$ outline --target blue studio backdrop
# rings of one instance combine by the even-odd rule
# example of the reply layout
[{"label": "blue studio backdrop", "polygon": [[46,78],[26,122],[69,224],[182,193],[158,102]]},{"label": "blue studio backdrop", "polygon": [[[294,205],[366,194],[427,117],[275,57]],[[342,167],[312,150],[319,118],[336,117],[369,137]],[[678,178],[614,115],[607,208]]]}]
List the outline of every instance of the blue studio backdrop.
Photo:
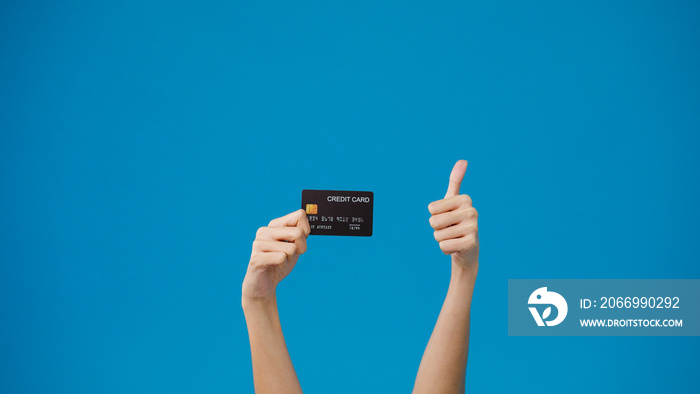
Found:
[{"label": "blue studio backdrop", "polygon": [[467,384],[468,392],[698,392],[700,337],[509,337],[507,327],[507,282],[519,278],[700,278],[697,253],[700,191],[700,4],[696,1],[542,1],[349,2],[151,1],[4,1],[0,8],[0,387],[1,393],[251,393],[253,386],[247,333],[239,295],[256,229],[300,206],[301,189],[369,190],[375,193],[373,237],[312,237],[295,270],[278,287],[279,311],[290,352],[305,393],[408,393],[447,288],[450,262],[433,239],[427,204],[444,196],[451,167],[458,158],[470,161],[461,192],[470,194],[480,214],[481,265],[474,298]]}]

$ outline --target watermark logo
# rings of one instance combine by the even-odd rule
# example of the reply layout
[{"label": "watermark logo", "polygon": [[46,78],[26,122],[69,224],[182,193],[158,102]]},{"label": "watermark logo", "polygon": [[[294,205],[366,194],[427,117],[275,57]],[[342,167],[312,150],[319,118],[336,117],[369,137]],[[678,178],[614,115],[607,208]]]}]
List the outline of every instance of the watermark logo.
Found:
[{"label": "watermark logo", "polygon": [[[534,291],[530,296],[528,300],[528,305],[551,305],[544,310],[541,317],[535,306],[530,306],[529,309],[538,326],[555,326],[561,323],[566,317],[568,310],[568,306],[565,299],[559,294],[555,292],[547,291],[547,287],[541,287]],[[548,321],[546,319],[551,316],[552,309],[553,305],[557,310],[556,318]]]}]

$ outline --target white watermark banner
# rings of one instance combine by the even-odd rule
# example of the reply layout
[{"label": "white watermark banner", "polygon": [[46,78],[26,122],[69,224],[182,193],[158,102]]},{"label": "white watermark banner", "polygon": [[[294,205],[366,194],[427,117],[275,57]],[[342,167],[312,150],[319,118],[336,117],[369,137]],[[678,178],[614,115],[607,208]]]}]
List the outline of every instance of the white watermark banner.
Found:
[{"label": "white watermark banner", "polygon": [[700,279],[510,279],[508,283],[508,335],[513,336],[700,336]]}]

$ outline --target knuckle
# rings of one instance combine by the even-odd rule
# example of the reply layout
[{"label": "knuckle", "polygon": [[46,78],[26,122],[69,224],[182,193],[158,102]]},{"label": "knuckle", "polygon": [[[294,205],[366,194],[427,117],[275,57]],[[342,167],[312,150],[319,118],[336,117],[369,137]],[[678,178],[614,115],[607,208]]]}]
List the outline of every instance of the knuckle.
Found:
[{"label": "knuckle", "polygon": [[282,253],[276,253],[272,260],[273,263],[276,264],[280,264],[284,263],[286,259],[286,255]]},{"label": "knuckle", "polygon": [[455,211],[455,215],[462,221],[469,218],[470,216],[470,214],[468,208],[462,208]]},{"label": "knuckle", "polygon": [[256,238],[260,238],[265,234],[267,227],[260,227],[256,232]]},{"label": "knuckle", "polygon": [[477,230],[477,225],[474,223],[469,222],[464,225],[463,231],[463,235],[468,235],[475,234]]},{"label": "knuckle", "polygon": [[440,243],[440,247],[443,253],[447,255],[451,254],[452,252],[444,243]]},{"label": "knuckle", "polygon": [[472,248],[475,244],[475,237],[472,235],[465,237],[462,242],[462,246],[464,250],[467,250]]},{"label": "knuckle", "polygon": [[471,206],[472,201],[469,195],[464,194],[459,196],[459,202],[463,205]]},{"label": "knuckle", "polygon": [[468,234],[469,230],[469,225],[463,222],[455,226],[455,237],[453,238],[457,238],[465,235]]},{"label": "knuckle", "polygon": [[304,235],[304,234],[301,228],[297,227],[296,226],[293,230],[293,237],[296,239],[302,238]]},{"label": "knuckle", "polygon": [[264,261],[265,263],[263,256],[260,254],[255,254],[251,257],[250,264],[251,268],[257,269],[258,268],[262,266],[264,266]]}]

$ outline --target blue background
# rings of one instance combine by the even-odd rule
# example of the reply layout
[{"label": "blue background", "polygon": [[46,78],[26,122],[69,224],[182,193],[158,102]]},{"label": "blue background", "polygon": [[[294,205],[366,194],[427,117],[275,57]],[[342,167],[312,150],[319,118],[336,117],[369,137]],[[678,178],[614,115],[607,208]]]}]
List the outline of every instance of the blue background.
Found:
[{"label": "blue background", "polygon": [[240,289],[256,228],[299,207],[302,188],[370,190],[376,194],[373,238],[311,237],[308,252],[278,290],[281,317],[291,355],[306,393],[409,392],[423,351],[439,311],[449,279],[449,259],[440,252],[427,221],[427,203],[443,197],[452,164],[461,157],[470,161],[462,191],[471,195],[480,214],[481,265],[472,312],[472,333],[467,381],[470,392],[638,391],[697,392],[700,338],[626,337],[507,337],[507,278],[698,278],[700,106],[700,3],[693,1],[563,2],[172,2],[138,1],[102,2],[4,1],[0,11],[0,391],[11,393],[92,393],[253,392],[247,331],[240,305]]}]

